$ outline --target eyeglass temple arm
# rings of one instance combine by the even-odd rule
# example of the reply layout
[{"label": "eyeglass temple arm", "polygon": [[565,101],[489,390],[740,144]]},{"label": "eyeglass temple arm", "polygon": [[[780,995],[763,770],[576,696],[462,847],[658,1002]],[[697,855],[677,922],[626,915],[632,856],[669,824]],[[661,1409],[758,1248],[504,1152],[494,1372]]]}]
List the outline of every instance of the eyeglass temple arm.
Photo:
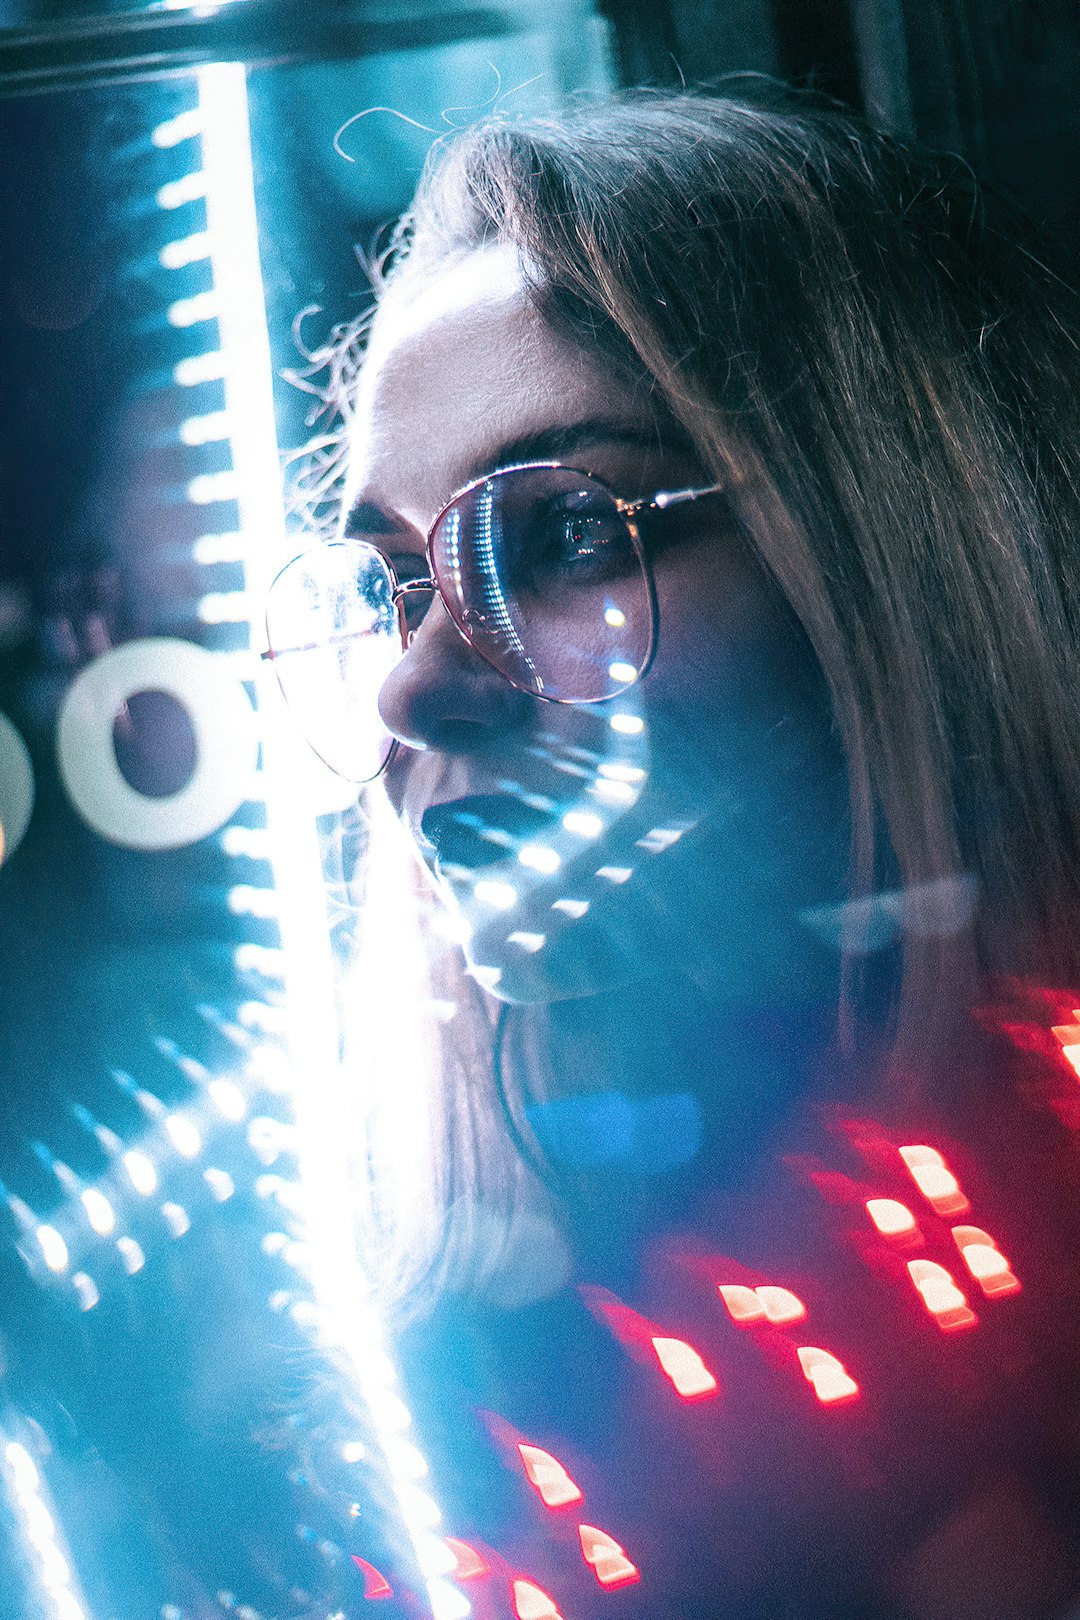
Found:
[{"label": "eyeglass temple arm", "polygon": [[665,510],[671,507],[688,503],[705,496],[729,492],[734,486],[729,483],[720,483],[709,486],[657,492],[653,496],[630,503],[619,502],[620,509],[624,515],[632,517],[647,509]]}]

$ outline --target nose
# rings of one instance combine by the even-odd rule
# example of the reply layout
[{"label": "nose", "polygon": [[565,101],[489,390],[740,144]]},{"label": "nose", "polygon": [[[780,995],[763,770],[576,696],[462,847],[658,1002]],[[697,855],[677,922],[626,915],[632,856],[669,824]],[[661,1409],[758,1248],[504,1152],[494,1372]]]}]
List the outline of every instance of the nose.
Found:
[{"label": "nose", "polygon": [[455,626],[442,600],[436,596],[413,634],[407,651],[384,682],[379,695],[379,710],[386,728],[402,743],[415,750],[434,749],[454,753],[473,752],[522,724],[537,700],[515,688],[471,648]]}]

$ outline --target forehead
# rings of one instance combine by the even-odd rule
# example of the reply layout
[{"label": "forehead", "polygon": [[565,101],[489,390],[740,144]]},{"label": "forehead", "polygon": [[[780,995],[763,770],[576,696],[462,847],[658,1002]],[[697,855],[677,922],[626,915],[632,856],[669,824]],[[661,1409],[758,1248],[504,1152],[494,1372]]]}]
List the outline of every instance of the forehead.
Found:
[{"label": "forehead", "polygon": [[631,402],[599,357],[561,337],[539,316],[515,250],[500,245],[472,253],[413,293],[406,284],[390,290],[374,322],[368,352],[360,378],[350,442],[345,509],[359,501],[370,502],[424,531],[447,499],[504,443],[553,426],[602,415],[635,420]]}]

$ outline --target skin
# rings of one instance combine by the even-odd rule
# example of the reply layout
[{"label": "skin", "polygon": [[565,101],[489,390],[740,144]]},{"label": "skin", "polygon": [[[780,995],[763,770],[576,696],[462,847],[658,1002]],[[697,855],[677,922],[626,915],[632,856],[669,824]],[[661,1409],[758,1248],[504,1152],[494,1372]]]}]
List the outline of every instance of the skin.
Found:
[{"label": "skin", "polygon": [[[649,672],[616,702],[580,707],[557,705],[517,691],[465,643],[438,598],[433,599],[378,699],[383,719],[401,745],[382,780],[449,904],[460,913],[470,969],[505,1001],[553,1002],[637,983],[668,984],[673,975],[718,1001],[798,999],[831,985],[836,963],[800,920],[801,911],[840,899],[847,838],[843,766],[819,672],[785,601],[749,554],[727,498],[713,496],[642,522],[645,545],[652,549],[660,624],[658,650]],[[643,386],[630,390],[599,359],[554,331],[538,314],[513,249],[480,249],[417,291],[391,289],[376,320],[357,399],[343,531],[379,546],[403,575],[425,575],[424,537],[445,502],[469,480],[502,464],[552,459],[593,474],[626,500],[713,481]],[[544,823],[509,841],[496,864],[445,871],[424,828],[424,813],[466,796],[503,794],[507,783],[544,806]],[[554,850],[561,864],[555,873],[537,871],[517,860],[522,842]],[[572,835],[562,823],[577,811],[601,817],[600,836]],[[518,899],[504,910],[483,898],[492,882],[511,886]]]}]

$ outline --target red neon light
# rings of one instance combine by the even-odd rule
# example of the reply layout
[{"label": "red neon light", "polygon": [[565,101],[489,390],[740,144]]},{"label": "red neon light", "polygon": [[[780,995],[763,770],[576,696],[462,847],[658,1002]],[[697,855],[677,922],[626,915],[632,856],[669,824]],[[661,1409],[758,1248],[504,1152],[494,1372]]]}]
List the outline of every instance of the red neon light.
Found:
[{"label": "red neon light", "polygon": [[852,1378],[838,1358],[821,1348],[812,1346],[801,1346],[797,1352],[804,1375],[811,1384],[819,1401],[825,1404],[832,1404],[856,1398],[860,1392],[858,1383]]},{"label": "red neon light", "polygon": [[455,1559],[455,1566],[452,1572],[452,1578],[457,1581],[465,1581],[481,1577],[489,1572],[489,1566],[477,1551],[467,1543],[454,1537],[447,1536],[443,1540]]},{"label": "red neon light", "polygon": [[965,1297],[946,1268],[932,1261],[921,1259],[908,1261],[908,1271],[928,1310],[942,1329],[946,1331],[972,1325],[978,1320]]},{"label": "red neon light", "polygon": [[1021,1286],[1008,1261],[987,1233],[974,1226],[957,1226],[952,1229],[953,1238],[970,1273],[978,1282],[985,1295],[990,1296],[1018,1292]]},{"label": "red neon light", "polygon": [[685,1342],[678,1339],[658,1336],[652,1338],[651,1343],[661,1367],[678,1394],[685,1400],[705,1398],[718,1390],[717,1380],[709,1370],[698,1352]]},{"label": "red neon light", "polygon": [[874,1198],[866,1201],[865,1207],[873,1223],[879,1232],[887,1236],[893,1236],[910,1233],[917,1230],[917,1221],[907,1206],[897,1200],[886,1198]]},{"label": "red neon light", "polygon": [[640,1572],[626,1554],[623,1548],[609,1535],[593,1526],[581,1524],[579,1530],[582,1552],[587,1563],[592,1567],[598,1581],[603,1587],[611,1589],[640,1581]]},{"label": "red neon light", "polygon": [[767,1320],[765,1305],[754,1288],[740,1284],[717,1284],[718,1291],[732,1320],[743,1325]]},{"label": "red neon light", "polygon": [[518,1620],[564,1620],[553,1599],[539,1587],[530,1581],[518,1578],[511,1582],[514,1612]]},{"label": "red neon light", "polygon": [[805,1304],[791,1291],[778,1286],[766,1285],[755,1288],[740,1284],[719,1284],[718,1291],[732,1320],[740,1325],[749,1325],[767,1321],[774,1325],[782,1325],[804,1319],[807,1313]]},{"label": "red neon light", "polygon": [[371,1564],[357,1555],[352,1555],[354,1564],[360,1569],[364,1579],[364,1597],[369,1600],[385,1599],[392,1596],[392,1588],[384,1576]]},{"label": "red neon light", "polygon": [[583,1500],[583,1492],[566,1470],[552,1455],[538,1447],[520,1442],[517,1447],[529,1481],[548,1508],[556,1508]]},{"label": "red neon light", "polygon": [[[1079,1024],[1052,1026],[1052,1032],[1062,1047],[1062,1055],[1070,1064],[1076,1074],[1080,1077],[1080,1022]],[[1072,1017],[1077,1018],[1080,1010],[1074,1010]]]},{"label": "red neon light", "polygon": [[962,1213],[971,1207],[957,1180],[938,1151],[925,1145],[899,1147],[899,1154],[920,1191],[939,1215],[950,1215]]},{"label": "red neon light", "polygon": [[807,1316],[807,1308],[800,1298],[789,1290],[782,1287],[768,1285],[758,1287],[755,1292],[764,1309],[769,1322],[775,1325],[782,1325],[802,1320]]}]

